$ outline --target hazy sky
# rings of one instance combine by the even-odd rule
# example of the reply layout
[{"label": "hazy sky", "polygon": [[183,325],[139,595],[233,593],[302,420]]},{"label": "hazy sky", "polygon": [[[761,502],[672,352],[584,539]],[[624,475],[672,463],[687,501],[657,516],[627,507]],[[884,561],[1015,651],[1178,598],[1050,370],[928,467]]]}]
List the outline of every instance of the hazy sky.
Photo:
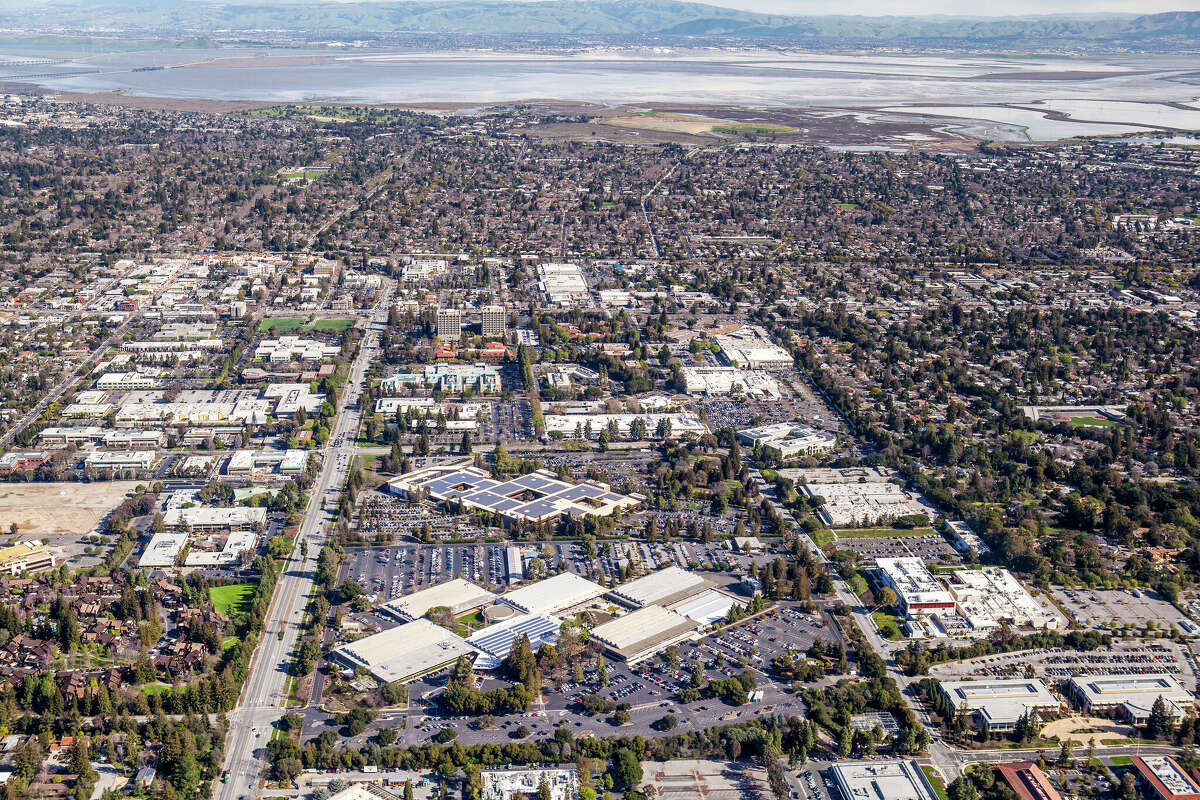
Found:
[{"label": "hazy sky", "polygon": [[889,2],[885,0],[839,0],[835,3],[828,0],[700,0],[727,7],[781,14],[857,14],[874,16],[939,14],[1000,16],[1030,14],[1081,13],[1116,12],[1142,14],[1170,11],[1200,11],[1200,0],[1005,0],[1001,2],[979,2],[975,0],[904,0]]}]

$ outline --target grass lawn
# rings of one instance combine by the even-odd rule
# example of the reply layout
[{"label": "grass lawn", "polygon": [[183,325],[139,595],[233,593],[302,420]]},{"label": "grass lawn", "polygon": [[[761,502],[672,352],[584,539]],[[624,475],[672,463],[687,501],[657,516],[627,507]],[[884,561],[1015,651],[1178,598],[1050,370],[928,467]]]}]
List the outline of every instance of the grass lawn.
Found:
[{"label": "grass lawn", "polygon": [[1119,423],[1106,418],[1092,417],[1073,417],[1068,420],[1070,425],[1076,427],[1118,427]]},{"label": "grass lawn", "polygon": [[298,330],[304,326],[305,322],[303,319],[294,317],[283,317],[275,318],[269,317],[261,320],[258,331],[263,332],[273,331],[277,333],[285,333]]},{"label": "grass lawn", "polygon": [[860,204],[854,203],[839,203],[834,206],[840,210],[857,210],[861,208]]},{"label": "grass lawn", "polygon": [[481,609],[476,609],[456,618],[456,622],[461,626],[473,632],[483,627],[486,623]]},{"label": "grass lawn", "polygon": [[279,173],[278,178],[285,180],[293,180],[298,179],[317,180],[324,176],[327,172],[312,170],[299,170],[301,171],[285,172]]},{"label": "grass lawn", "polygon": [[221,643],[221,648],[223,652],[237,645],[239,639],[235,636],[227,636],[222,638]]},{"label": "grass lawn", "polygon": [[1114,766],[1131,766],[1132,764],[1131,756],[1115,756],[1110,759],[1111,764]]},{"label": "grass lawn", "polygon": [[142,685],[141,689],[146,695],[157,694],[171,691],[171,686],[166,684],[156,683]]},{"label": "grass lawn", "polygon": [[935,533],[931,527],[906,529],[888,528],[850,529],[837,531],[839,538],[888,538],[929,535]]},{"label": "grass lawn", "polygon": [[856,595],[860,596],[869,589],[866,579],[861,574],[855,573],[848,582],[849,585]]},{"label": "grass lawn", "polygon": [[889,640],[895,640],[901,638],[903,634],[900,628],[896,617],[884,611],[877,611],[871,615],[882,636]]},{"label": "grass lawn", "polygon": [[818,529],[808,534],[819,547],[823,547],[833,542],[835,538],[833,531],[829,529]]},{"label": "grass lawn", "polygon": [[343,331],[353,326],[355,320],[351,319],[339,318],[337,319],[318,319],[303,327],[310,330],[317,331]]},{"label": "grass lawn", "polygon": [[727,123],[713,126],[713,132],[722,133],[778,134],[796,132],[796,128],[783,125],[767,123],[741,122],[737,123]]},{"label": "grass lawn", "polygon": [[939,800],[948,800],[948,795],[946,789],[944,780],[929,766],[922,765],[921,768],[933,789]]},{"label": "grass lawn", "polygon": [[232,584],[224,586],[211,587],[209,591],[211,601],[215,609],[227,618],[249,612],[251,601],[256,588],[255,584]]}]

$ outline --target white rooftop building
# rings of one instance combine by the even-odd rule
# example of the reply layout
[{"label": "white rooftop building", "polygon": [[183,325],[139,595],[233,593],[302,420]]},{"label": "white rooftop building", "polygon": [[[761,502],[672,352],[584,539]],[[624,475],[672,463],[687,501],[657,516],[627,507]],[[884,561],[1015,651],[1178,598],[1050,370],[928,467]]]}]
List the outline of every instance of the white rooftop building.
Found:
[{"label": "white rooftop building", "polygon": [[461,655],[469,655],[475,652],[463,639],[429,620],[419,619],[368,637],[337,647],[332,651],[333,656],[352,668],[363,668],[378,680],[387,683],[409,680],[454,663]]},{"label": "white rooftop building", "polygon": [[730,365],[750,369],[785,369],[793,365],[793,360],[788,351],[774,343],[763,327],[756,325],[745,325],[734,331],[715,335],[713,339],[719,347],[723,356]]},{"label": "white rooftop building", "polygon": [[1067,685],[1073,699],[1081,709],[1090,713],[1115,713],[1120,714],[1135,724],[1144,724],[1148,719],[1155,701],[1162,696],[1170,714],[1178,722],[1195,704],[1195,697],[1179,681],[1175,676],[1163,673],[1132,675],[1097,675],[1083,674],[1070,677]]},{"label": "white rooftop building", "polygon": [[591,631],[591,638],[602,645],[612,656],[632,664],[645,660],[672,645],[694,637],[700,626],[699,622],[658,605],[648,605],[598,626]]},{"label": "white rooftop building", "polygon": [[923,612],[951,609],[955,608],[956,603],[953,595],[942,586],[926,567],[922,559],[915,557],[906,558],[876,558],[876,566],[882,583],[894,590],[898,598],[900,610],[907,615]]},{"label": "white rooftop building", "polygon": [[605,588],[572,572],[563,572],[545,579],[522,587],[499,597],[500,601],[526,614],[554,614],[584,604],[605,594]]},{"label": "white rooftop building", "polygon": [[833,433],[812,428],[799,423],[782,422],[737,431],[738,440],[750,447],[758,446],[768,455],[783,459],[816,455],[829,451],[836,446],[837,438]]},{"label": "white rooftop building", "polygon": [[992,732],[1013,730],[1021,716],[1045,712],[1057,712],[1062,703],[1052,694],[1041,679],[1020,679],[941,681],[940,690],[950,704],[956,715],[972,715],[976,725]]},{"label": "white rooftop building", "polygon": [[636,608],[654,604],[665,605],[697,595],[709,587],[709,583],[704,577],[677,566],[670,566],[621,585],[611,591],[610,596],[624,604]]},{"label": "white rooftop building", "polygon": [[753,398],[780,398],[779,385],[775,378],[767,372],[759,370],[744,370],[734,366],[715,367],[711,366],[701,367],[686,366],[681,369],[688,395],[724,396],[733,393],[739,388],[745,396]]},{"label": "white rooftop building", "polygon": [[857,762],[845,761],[832,765],[830,772],[844,800],[937,800],[938,795],[916,761],[899,760],[895,761],[865,761]]},{"label": "white rooftop building", "polygon": [[381,606],[380,610],[400,619],[411,620],[421,618],[432,608],[445,607],[453,614],[457,615],[491,603],[497,598],[495,594],[464,579],[456,578],[445,582],[392,600]]}]

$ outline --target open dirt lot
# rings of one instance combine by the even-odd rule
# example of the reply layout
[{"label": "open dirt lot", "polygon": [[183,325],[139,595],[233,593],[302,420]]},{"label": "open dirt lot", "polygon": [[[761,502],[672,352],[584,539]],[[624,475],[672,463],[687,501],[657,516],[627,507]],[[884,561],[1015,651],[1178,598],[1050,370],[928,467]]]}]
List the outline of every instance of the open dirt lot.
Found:
[{"label": "open dirt lot", "polygon": [[605,120],[606,124],[622,127],[674,133],[703,134],[711,132],[714,126],[728,124],[721,120],[714,118],[688,114],[665,112],[653,112],[651,113],[641,113],[609,118]]},{"label": "open dirt lot", "polygon": [[18,523],[21,537],[34,537],[53,540],[56,535],[72,537],[89,533],[98,521],[139,484],[133,481],[121,482],[0,484],[0,531],[7,533],[12,522]]},{"label": "open dirt lot", "polygon": [[1086,745],[1094,739],[1098,745],[1106,740],[1128,738],[1134,735],[1133,728],[1110,719],[1090,717],[1070,717],[1049,722],[1042,728],[1041,737],[1048,739],[1069,740],[1076,744]]}]

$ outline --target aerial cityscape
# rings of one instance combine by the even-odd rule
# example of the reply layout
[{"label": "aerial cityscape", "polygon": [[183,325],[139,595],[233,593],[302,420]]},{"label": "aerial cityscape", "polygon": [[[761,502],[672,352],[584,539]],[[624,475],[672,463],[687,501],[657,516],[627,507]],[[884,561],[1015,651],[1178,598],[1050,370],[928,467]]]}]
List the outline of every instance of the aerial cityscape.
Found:
[{"label": "aerial cityscape", "polygon": [[749,0],[736,8],[649,0],[224,4],[0,0],[0,594],[0,799],[119,800],[1200,800],[1200,10],[1049,4],[1043,16],[928,15],[924,4],[855,17],[792,0]]}]

